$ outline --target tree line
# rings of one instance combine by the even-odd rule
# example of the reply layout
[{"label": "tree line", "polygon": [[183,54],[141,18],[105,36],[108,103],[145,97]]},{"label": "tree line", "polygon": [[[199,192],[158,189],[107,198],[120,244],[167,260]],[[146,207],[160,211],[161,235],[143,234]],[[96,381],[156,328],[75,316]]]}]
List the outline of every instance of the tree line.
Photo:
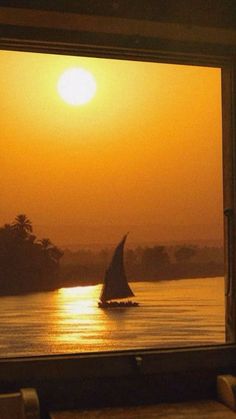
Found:
[{"label": "tree line", "polygon": [[[221,276],[224,272],[224,261],[223,248],[215,247],[199,247],[194,245],[182,244],[184,245],[168,246],[156,245],[143,247],[139,246],[133,249],[126,249],[124,255],[125,267],[129,281],[137,281],[185,278],[193,278],[213,276]],[[88,249],[82,249],[75,251],[65,249],[61,265],[61,272],[65,281],[75,285],[78,281],[82,284],[92,284],[102,282],[105,270],[110,262],[112,255],[113,249],[103,249],[95,251]]]},{"label": "tree line", "polygon": [[59,272],[59,266],[60,260],[64,253],[47,238],[39,239],[33,233],[33,228],[32,223],[25,214],[18,214],[12,223],[6,224],[0,228],[0,294],[14,294],[27,292],[54,289],[58,286]]},{"label": "tree line", "polygon": [[[0,295],[16,294],[57,289],[61,287],[96,284],[103,281],[104,275],[112,256],[113,249],[102,249],[96,252],[84,249],[73,252],[67,249],[63,252],[47,238],[38,239],[34,233],[32,223],[25,214],[18,214],[12,223],[3,225],[0,229]],[[140,247],[133,249],[126,249],[124,259],[127,276],[130,281],[137,281],[201,277],[224,275],[223,249],[192,246],[187,244],[178,246],[163,246],[159,245]]]}]

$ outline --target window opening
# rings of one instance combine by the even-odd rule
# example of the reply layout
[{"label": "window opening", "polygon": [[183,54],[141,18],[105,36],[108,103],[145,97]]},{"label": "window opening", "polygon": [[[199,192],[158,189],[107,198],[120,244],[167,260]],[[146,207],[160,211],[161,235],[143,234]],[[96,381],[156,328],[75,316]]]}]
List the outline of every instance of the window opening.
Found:
[{"label": "window opening", "polygon": [[[221,68],[97,58],[62,56],[24,52],[1,51],[1,168],[0,187],[2,199],[0,215],[0,272],[1,315],[0,356],[20,356],[145,348],[215,344],[225,342],[222,159],[221,105]],[[132,301],[138,305],[98,306],[102,284],[116,247],[127,233],[124,250],[125,275],[134,294]],[[121,274],[117,266],[110,266],[109,272],[115,269],[114,283]],[[114,296],[106,295],[102,300],[108,300]]]}]

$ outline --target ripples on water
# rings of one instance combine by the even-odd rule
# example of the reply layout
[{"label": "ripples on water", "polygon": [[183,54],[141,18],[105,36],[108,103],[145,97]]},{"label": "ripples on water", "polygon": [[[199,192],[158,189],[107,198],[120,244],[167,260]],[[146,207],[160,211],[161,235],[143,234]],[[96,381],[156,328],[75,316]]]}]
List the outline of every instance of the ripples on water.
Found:
[{"label": "ripples on water", "polygon": [[57,291],[13,297],[0,297],[0,356],[20,356],[98,351],[120,350],[137,348],[174,347],[190,345],[199,345],[223,343],[225,330],[224,323],[224,283],[223,278],[208,278],[204,279],[177,280],[158,282],[142,282],[130,284],[141,306],[133,308],[122,308],[110,310],[102,310],[97,307],[97,301],[100,293],[101,285],[63,289]]}]

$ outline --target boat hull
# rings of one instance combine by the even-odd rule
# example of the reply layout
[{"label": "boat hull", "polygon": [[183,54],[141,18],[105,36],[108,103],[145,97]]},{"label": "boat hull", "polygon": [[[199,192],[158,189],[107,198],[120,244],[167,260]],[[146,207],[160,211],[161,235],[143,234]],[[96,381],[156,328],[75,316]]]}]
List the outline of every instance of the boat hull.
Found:
[{"label": "boat hull", "polygon": [[136,302],[130,301],[124,302],[112,301],[110,302],[98,302],[98,307],[101,308],[108,308],[106,309],[115,308],[121,308],[136,307],[140,305]]}]

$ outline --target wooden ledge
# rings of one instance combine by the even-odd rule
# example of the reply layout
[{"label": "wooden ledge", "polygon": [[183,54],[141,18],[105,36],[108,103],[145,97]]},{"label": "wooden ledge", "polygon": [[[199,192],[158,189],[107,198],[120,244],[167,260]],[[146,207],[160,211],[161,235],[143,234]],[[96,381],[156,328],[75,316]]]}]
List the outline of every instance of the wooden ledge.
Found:
[{"label": "wooden ledge", "polygon": [[219,402],[210,400],[201,401],[167,404],[163,404],[148,406],[114,408],[107,408],[95,410],[80,410],[56,412],[51,413],[51,419],[125,419],[155,419],[159,417],[173,419],[214,419],[236,419],[236,413],[233,412],[228,408]]}]

